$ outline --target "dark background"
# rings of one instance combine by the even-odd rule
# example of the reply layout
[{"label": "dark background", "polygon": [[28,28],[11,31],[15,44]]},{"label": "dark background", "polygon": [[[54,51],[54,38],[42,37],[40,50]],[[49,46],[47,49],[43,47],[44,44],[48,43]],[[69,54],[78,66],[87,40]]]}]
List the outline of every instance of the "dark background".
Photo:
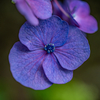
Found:
[{"label": "dark background", "polygon": [[25,21],[25,19],[17,10],[14,4],[11,3],[11,0],[1,0],[0,3],[0,100],[100,100],[100,32],[99,28],[100,16],[100,0],[85,0],[89,3],[91,11],[91,15],[92,15],[97,19],[98,25],[98,31],[93,34],[87,35],[88,40],[91,48],[91,53],[90,57],[84,64],[74,71],[74,76],[71,82],[68,83],[63,85],[57,85],[55,84],[49,88],[45,90],[39,91],[34,90],[23,86],[14,79],[10,71],[10,67],[8,59],[9,52],[12,47],[14,43],[18,41],[18,33],[21,26]]}]

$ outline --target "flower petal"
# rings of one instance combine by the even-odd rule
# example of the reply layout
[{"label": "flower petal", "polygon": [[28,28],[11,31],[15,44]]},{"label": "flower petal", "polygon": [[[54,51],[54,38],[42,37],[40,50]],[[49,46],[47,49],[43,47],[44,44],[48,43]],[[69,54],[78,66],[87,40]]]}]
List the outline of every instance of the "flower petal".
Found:
[{"label": "flower petal", "polygon": [[25,0],[17,1],[19,0],[15,1],[16,2],[16,6],[20,13],[25,16],[25,17],[28,21],[30,24],[34,25],[38,25],[38,23],[39,23],[37,18],[36,18],[28,5]]},{"label": "flower petal", "polygon": [[90,15],[86,17],[82,17],[76,16],[75,19],[78,23],[80,25],[79,29],[87,33],[91,33],[89,34],[96,32],[98,29],[97,21],[96,20],[93,16]]},{"label": "flower petal", "polygon": [[[51,3],[52,1],[53,10],[53,14],[59,16],[61,19],[62,15],[62,12],[61,11],[55,2],[55,1],[52,0]],[[61,4],[60,1],[59,3]]]},{"label": "flower petal", "polygon": [[69,3],[73,1],[81,1],[79,0],[64,0],[65,2],[69,2]]},{"label": "flower petal", "polygon": [[55,44],[55,46],[61,46],[65,44],[66,43],[66,39],[68,34],[68,26],[67,22],[66,22],[62,20],[58,17],[56,16],[52,16],[51,18],[44,20],[40,20],[40,24],[38,26],[34,26],[30,25],[27,21],[24,25],[23,24],[19,32],[19,38],[22,43],[27,46],[29,50],[36,50],[37,48],[40,49],[42,48],[43,49],[45,45],[51,43]]},{"label": "flower petal", "polygon": [[53,83],[59,84],[63,84],[68,82],[72,79],[73,75],[73,71],[68,71],[70,70],[63,69],[57,61],[55,57],[52,55],[48,54],[45,59],[43,63],[43,68],[46,75],[49,80]]},{"label": "flower petal", "polygon": [[41,34],[42,34],[40,29],[38,28],[40,27],[36,27],[31,25],[27,22],[23,24],[19,32],[19,38],[21,42],[22,43],[26,46],[27,46],[29,50],[35,50],[44,48],[44,45],[41,39]]},{"label": "flower petal", "polygon": [[27,87],[28,87],[32,88],[36,90],[40,90],[45,89],[51,86],[52,84],[46,77],[43,70],[42,66],[42,62],[45,54],[42,50],[33,51],[31,52],[23,45],[19,42],[18,42],[16,43],[15,43],[10,52],[9,56],[9,60],[11,68],[11,71],[13,76],[18,82]]},{"label": "flower petal", "polygon": [[65,44],[66,43],[66,39],[68,34],[68,29],[69,25],[67,24],[68,23],[62,20],[58,17],[54,15],[52,17],[46,20],[40,20],[40,24],[39,27],[41,28],[43,35],[43,40],[45,44],[47,44],[52,43],[56,45],[54,46],[61,46]]},{"label": "flower petal", "polygon": [[68,20],[69,25],[76,26],[76,27],[80,27],[78,23],[77,22],[69,12],[70,19],[69,17]]},{"label": "flower petal", "polygon": [[89,3],[87,3],[83,1],[72,1],[70,4],[70,8],[72,12],[75,16],[85,17],[90,14],[90,8],[88,4]]},{"label": "flower petal", "polygon": [[51,17],[52,13],[52,8],[50,0],[27,0],[27,2],[29,5],[31,9],[37,17],[41,19],[45,19]]},{"label": "flower petal", "polygon": [[56,48],[54,53],[56,56],[58,60],[62,67],[68,70],[74,70],[80,66],[89,58],[90,54],[90,49],[87,39],[85,37],[78,28],[70,26],[69,28],[69,32],[66,44],[59,48]]}]

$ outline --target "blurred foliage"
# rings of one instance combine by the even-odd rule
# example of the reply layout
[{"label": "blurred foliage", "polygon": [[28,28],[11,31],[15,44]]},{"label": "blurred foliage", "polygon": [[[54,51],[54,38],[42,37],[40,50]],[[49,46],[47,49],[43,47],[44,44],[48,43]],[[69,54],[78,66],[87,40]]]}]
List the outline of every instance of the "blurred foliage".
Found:
[{"label": "blurred foliage", "polygon": [[55,84],[49,88],[45,90],[35,91],[31,90],[31,91],[29,89],[29,93],[30,91],[32,96],[32,94],[34,94],[33,99],[34,97],[38,100],[96,100],[98,96],[98,91],[96,87],[87,85],[83,82],[75,80],[72,80],[72,81],[66,84],[60,85]]}]

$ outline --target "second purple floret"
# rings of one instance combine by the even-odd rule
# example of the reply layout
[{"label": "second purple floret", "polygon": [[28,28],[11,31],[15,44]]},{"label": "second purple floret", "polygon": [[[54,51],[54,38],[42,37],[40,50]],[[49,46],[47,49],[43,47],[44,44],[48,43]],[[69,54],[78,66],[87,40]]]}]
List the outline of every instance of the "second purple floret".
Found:
[{"label": "second purple floret", "polygon": [[90,48],[88,42],[88,40],[86,39],[78,28],[73,26],[69,26],[66,22],[62,20],[58,17],[56,16],[52,16],[51,18],[44,20],[40,20],[38,27],[37,25],[36,27],[31,25],[27,22],[24,24],[22,26],[19,32],[19,36],[20,42],[16,42],[12,48],[9,55],[10,68],[13,76],[18,82],[27,87],[29,87],[36,90],[42,90],[47,88],[51,86],[53,83],[58,84],[64,84],[68,82],[72,79],[73,75],[73,70],[77,69],[80,66],[89,58],[90,54]]},{"label": "second purple floret", "polygon": [[[52,1],[53,7],[53,11],[54,15],[58,15],[60,17],[64,20],[66,21],[71,25],[78,26],[81,31],[91,34],[97,31],[98,29],[98,25],[96,19],[91,15],[90,14],[90,8],[87,2],[82,1],[78,0],[64,0],[64,2],[62,3],[57,1],[57,0],[53,0],[55,1]],[[67,16],[65,15],[68,14]],[[62,10],[61,8],[62,6]]]}]

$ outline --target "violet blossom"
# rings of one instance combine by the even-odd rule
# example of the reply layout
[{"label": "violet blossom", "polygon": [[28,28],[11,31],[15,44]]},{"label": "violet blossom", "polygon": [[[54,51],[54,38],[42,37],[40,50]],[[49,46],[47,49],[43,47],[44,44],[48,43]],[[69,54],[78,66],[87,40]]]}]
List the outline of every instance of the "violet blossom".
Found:
[{"label": "violet blossom", "polygon": [[68,15],[67,17],[59,8],[61,8],[54,3],[58,0],[54,0],[52,4],[53,4],[54,12],[54,14],[59,16],[60,17],[64,20],[68,22],[70,25],[74,25],[80,27],[78,28],[84,32],[89,33],[91,33],[89,34],[96,32],[98,29],[98,27],[96,19],[92,16],[90,14],[90,8],[88,4],[89,3],[83,2],[85,1],[75,0],[65,0],[64,3],[60,3],[60,4],[64,10]]},{"label": "violet blossom", "polygon": [[13,76],[18,82],[27,87],[29,87],[36,90],[42,90],[47,88],[51,86],[53,83],[58,84],[64,84],[68,82],[72,79],[73,75],[73,70],[77,69],[80,66],[89,58],[90,52],[90,48],[88,42],[88,40],[86,39],[78,28],[73,26],[69,26],[66,22],[62,20],[58,17],[56,16],[52,16],[51,18],[43,20],[39,20],[39,23],[41,23],[37,26],[33,26],[26,22],[23,24],[19,32],[19,37],[20,41],[15,43],[10,52],[9,56],[10,68]]},{"label": "violet blossom", "polygon": [[46,19],[50,17],[51,17],[52,13],[52,8],[50,0],[13,0],[13,1],[16,5],[17,8],[22,15],[24,15],[24,16],[30,24],[34,25],[38,25],[39,23],[38,18],[41,19]]}]

